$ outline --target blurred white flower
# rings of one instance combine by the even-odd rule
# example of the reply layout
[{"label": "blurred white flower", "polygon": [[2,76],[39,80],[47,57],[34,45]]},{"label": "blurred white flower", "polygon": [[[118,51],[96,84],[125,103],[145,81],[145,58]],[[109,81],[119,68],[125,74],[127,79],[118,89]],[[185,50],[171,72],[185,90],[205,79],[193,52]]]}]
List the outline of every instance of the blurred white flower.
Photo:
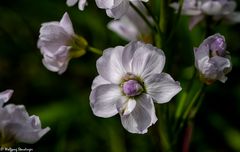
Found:
[{"label": "blurred white flower", "polygon": [[87,4],[87,0],[67,0],[66,2],[69,7],[74,6],[78,1],[78,6],[79,10],[83,11],[85,7],[86,5],[87,7],[88,2]]},{"label": "blurred white flower", "polygon": [[74,55],[71,56],[70,52],[71,50],[75,50],[75,51],[79,49],[81,53],[78,55],[80,56],[85,53],[83,48],[87,46],[87,42],[85,42],[83,38],[77,36],[74,32],[73,28],[72,23],[67,13],[65,13],[60,21],[61,22],[55,21],[51,22],[43,23],[41,28],[40,29],[40,33],[38,43],[38,48],[40,49],[43,56],[44,57],[42,61],[44,66],[49,70],[55,72],[59,72],[57,73],[62,74],[67,68],[69,61]]},{"label": "blurred white flower", "polygon": [[[237,3],[233,0],[185,0],[182,7],[182,14],[192,16],[190,21],[189,24],[189,29],[191,29],[197,24],[204,19],[205,16],[212,16],[214,20],[218,20],[223,19],[227,21],[227,22],[234,23],[240,22],[240,13],[238,12],[234,12],[234,11],[236,8]],[[179,9],[179,4],[175,2],[174,4],[173,2],[170,6],[177,10]]]},{"label": "blurred white flower", "polygon": [[121,118],[121,122],[125,129],[132,133],[138,133],[142,134],[147,132],[148,127],[155,123],[157,119],[155,112],[153,101],[157,103],[166,103],[181,90],[181,88],[178,82],[174,81],[170,75],[162,72],[165,62],[165,56],[163,51],[149,44],[145,44],[141,42],[131,42],[123,48],[123,46],[119,46],[105,50],[102,57],[97,60],[97,68],[99,75],[94,79],[90,96],[90,104],[94,114],[97,116],[106,118],[111,117],[119,113]]},{"label": "blurred white flower", "polygon": [[[124,39],[128,41],[141,40],[147,42],[151,40],[151,30],[149,27],[137,12],[131,7],[130,7],[125,15],[123,15],[120,19],[116,20],[114,20],[108,23],[108,28],[113,31],[115,32]],[[152,19],[148,16],[144,7],[143,4],[138,1],[137,2],[133,2],[133,4],[141,10],[149,20],[150,22],[151,20]]]},{"label": "blurred white flower", "polygon": [[44,135],[51,129],[48,127],[44,129],[41,128],[41,123],[38,116],[32,115],[34,116],[29,116],[24,106],[25,105],[19,105],[9,104],[3,107],[3,103],[7,102],[11,96],[13,92],[13,90],[7,90],[5,91],[0,93],[0,145],[2,146],[6,146],[10,145],[15,142],[31,143],[30,144],[37,142],[43,135]]},{"label": "blurred white flower", "polygon": [[130,3],[128,2],[139,1],[148,2],[148,0],[95,0],[98,7],[102,9],[105,9],[108,16],[113,18],[117,19],[124,15],[128,10],[130,6]]},{"label": "blurred white flower", "polygon": [[228,79],[225,75],[231,71],[231,65],[230,58],[226,49],[225,37],[219,34],[216,34],[209,37],[202,42],[199,47],[194,49],[195,61],[195,65],[197,69],[198,69],[200,73],[200,77],[205,84],[210,84],[217,80],[218,80],[224,83]]}]

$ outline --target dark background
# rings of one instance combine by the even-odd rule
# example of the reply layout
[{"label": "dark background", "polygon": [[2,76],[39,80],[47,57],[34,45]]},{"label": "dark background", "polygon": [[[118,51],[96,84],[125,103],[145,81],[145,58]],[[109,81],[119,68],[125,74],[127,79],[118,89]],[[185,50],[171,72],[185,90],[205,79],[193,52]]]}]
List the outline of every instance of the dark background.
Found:
[{"label": "dark background", "polygon": [[[119,116],[105,119],[94,116],[89,105],[89,96],[91,89],[91,85],[93,78],[97,75],[95,63],[99,56],[89,52],[81,58],[71,60],[67,70],[64,74],[60,75],[47,70],[41,63],[42,57],[36,46],[39,34],[41,23],[60,20],[65,11],[68,12],[73,24],[76,33],[86,38],[91,45],[101,49],[112,47],[119,45],[126,45],[125,41],[121,40],[118,36],[107,29],[106,25],[111,19],[105,15],[105,11],[96,8],[95,2],[89,0],[89,4],[84,11],[79,11],[76,6],[71,8],[67,7],[64,0],[43,0],[39,1],[27,0],[0,1],[0,88],[3,92],[6,89],[12,89],[15,91],[9,103],[24,104],[30,115],[34,114],[40,116],[43,127],[49,126],[51,129],[40,141],[33,145],[21,144],[15,146],[34,148],[33,149],[38,152],[48,151],[51,152],[73,152],[77,151],[90,152],[100,151],[103,152],[144,152],[157,151],[155,142],[151,136],[151,127],[149,130],[150,134],[140,135],[130,134],[122,127]],[[207,92],[200,109],[195,119],[193,137],[191,145],[191,151],[202,152],[240,152],[240,146],[240,71],[240,41],[239,24],[233,25],[222,24],[213,29],[224,35],[227,41],[228,49],[231,53],[233,68],[232,72],[228,76],[229,80],[224,84],[217,82],[212,85],[207,87]],[[179,66],[184,69],[179,75],[188,75],[187,69],[192,66],[194,62],[192,48],[198,46],[203,39],[202,30],[201,24],[190,33],[187,28],[188,17],[183,17],[172,42],[174,46],[181,46],[176,48],[177,55],[182,61]],[[167,62],[172,61],[167,56]],[[181,47],[182,51],[178,50]]]}]

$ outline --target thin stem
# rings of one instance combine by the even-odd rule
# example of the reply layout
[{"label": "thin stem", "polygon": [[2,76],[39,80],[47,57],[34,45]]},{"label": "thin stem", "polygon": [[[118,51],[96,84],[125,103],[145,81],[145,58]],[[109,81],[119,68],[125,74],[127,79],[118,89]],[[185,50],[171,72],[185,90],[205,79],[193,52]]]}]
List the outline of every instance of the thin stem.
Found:
[{"label": "thin stem", "polygon": [[188,117],[192,109],[192,108],[196,102],[197,101],[199,100],[196,100],[200,98],[199,97],[203,91],[205,87],[205,86],[203,83],[202,85],[199,89],[198,91],[193,98],[187,108],[184,114],[183,115],[183,120],[185,121]]},{"label": "thin stem", "polygon": [[[152,11],[149,7],[147,3],[143,3],[143,4],[151,17],[152,17],[153,20],[157,31],[157,38],[160,40],[163,36],[163,34],[159,26],[158,25],[159,19],[157,19],[155,15],[154,15]],[[157,47],[161,47],[161,43],[160,45],[159,42],[155,42],[157,46]],[[157,41],[156,39],[155,41]]]},{"label": "thin stem", "polygon": [[131,2],[130,1],[130,6],[138,13],[145,22],[152,30],[153,32],[157,32],[155,28],[154,27],[142,12]]},{"label": "thin stem", "polygon": [[170,33],[169,38],[168,36],[167,42],[169,43],[175,33],[179,23],[180,19],[183,6],[184,0],[180,0],[179,5],[179,7],[176,18],[173,28]]},{"label": "thin stem", "polygon": [[88,45],[87,50],[88,50],[96,54],[101,55],[102,55],[102,51],[96,48],[89,46]]},{"label": "thin stem", "polygon": [[179,105],[177,106],[176,115],[175,113],[175,118],[178,118],[176,119],[180,118],[181,115],[185,104],[185,102],[189,94],[189,92],[192,86],[197,73],[195,67],[194,69],[194,73],[193,71],[192,77],[186,88],[186,89],[181,98],[179,102]]}]

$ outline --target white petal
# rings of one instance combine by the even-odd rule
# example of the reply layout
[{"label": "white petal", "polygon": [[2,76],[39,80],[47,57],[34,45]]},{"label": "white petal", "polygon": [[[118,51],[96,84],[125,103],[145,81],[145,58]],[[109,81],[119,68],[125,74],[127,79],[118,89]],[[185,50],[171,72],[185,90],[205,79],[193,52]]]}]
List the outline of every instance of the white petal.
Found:
[{"label": "white petal", "polygon": [[90,103],[93,113],[97,116],[107,118],[107,117],[111,117],[118,113],[118,111],[116,105],[118,101],[121,97],[121,93],[120,89],[118,85],[110,84],[106,84],[97,87],[94,89],[92,91],[90,95]]},{"label": "white petal", "polygon": [[104,79],[99,75],[96,77],[95,78],[93,81],[91,88],[92,90],[101,85],[108,84],[110,84],[110,82]]},{"label": "white petal", "polygon": [[122,57],[123,47],[121,46],[116,46],[118,47],[108,49],[104,51],[103,56],[98,59],[97,62],[97,69],[99,74],[106,80],[116,84],[120,84],[121,80],[121,79],[125,74],[126,73],[124,68],[122,65]]},{"label": "white petal", "polygon": [[14,139],[19,142],[30,143],[32,144],[33,143],[37,142],[43,135],[49,131],[49,128],[41,129],[41,123],[38,117],[36,116],[31,116],[30,118],[24,106],[22,105],[17,106],[13,104],[10,104],[4,107],[5,112],[5,116],[8,116],[6,120],[5,118],[4,125],[4,126],[3,130],[5,135],[8,136],[13,136]]},{"label": "white petal", "polygon": [[40,46],[38,46],[41,50],[41,51],[44,55],[45,53],[54,54],[59,48],[60,47],[64,45],[67,45],[68,41],[72,38],[71,37],[63,28],[63,27],[51,24],[46,24],[45,26],[41,27],[40,32],[39,40],[38,45]]},{"label": "white petal", "polygon": [[48,54],[44,54],[44,57],[42,61],[43,65],[49,70],[55,72],[59,72],[57,73],[61,74],[66,71],[66,69],[68,65],[69,59],[68,54],[70,47],[65,46],[61,46],[56,53],[51,56],[48,56]]},{"label": "white petal", "polygon": [[128,44],[123,53],[123,60],[124,66],[127,71],[139,76],[142,78],[143,78],[150,74],[157,73],[161,73],[165,64],[165,56],[162,50],[155,47],[149,44],[145,44],[141,42],[133,42]]},{"label": "white petal", "polygon": [[144,80],[147,93],[158,103],[165,103],[170,101],[176,94],[180,92],[182,88],[180,86],[179,82],[174,81],[170,75],[165,73],[160,73],[162,74],[156,74],[150,75]]},{"label": "white petal", "polygon": [[79,5],[78,3],[79,10],[83,11],[86,5],[87,5],[87,1],[85,0],[79,0]]},{"label": "white petal", "polygon": [[240,12],[235,12],[233,13],[232,13],[228,15],[225,16],[225,17],[227,20],[228,21],[231,23],[239,23],[240,21]]},{"label": "white petal", "polygon": [[137,98],[137,102],[136,106],[132,112],[128,115],[121,115],[121,118],[122,124],[126,130],[127,130],[132,133],[136,133],[143,134],[147,132],[149,126],[150,126],[156,122],[157,120],[155,113],[155,111],[152,99],[147,95],[144,94]]},{"label": "white petal", "polygon": [[205,14],[210,15],[221,15],[222,11],[221,13],[222,9],[222,4],[220,2],[216,1],[206,1],[208,2],[204,2],[201,7],[202,10]]},{"label": "white petal", "polygon": [[224,4],[226,5],[223,5],[222,14],[227,15],[228,14],[232,14],[236,8],[237,6],[236,2],[234,1],[228,1]]},{"label": "white petal", "polygon": [[124,16],[122,17],[118,20],[114,20],[108,23],[108,25],[107,25],[109,29],[115,32],[120,36],[126,40],[129,41],[137,40],[137,37],[141,34],[138,31],[137,27],[126,17]]},{"label": "white petal", "polygon": [[68,6],[73,6],[79,1],[77,0],[67,0],[67,2],[66,2]]},{"label": "white petal", "polygon": [[2,107],[2,105],[8,101],[11,97],[14,91],[10,89],[9,89],[7,90],[6,90],[2,92],[0,92],[0,107]]},{"label": "white petal", "polygon": [[121,100],[117,102],[117,108],[121,116],[122,115],[129,115],[134,109],[136,105],[136,103],[135,99],[128,98],[126,97],[122,97],[122,98]]},{"label": "white petal", "polygon": [[114,0],[95,0],[96,2],[96,4],[98,8],[109,9],[113,7],[114,7]]},{"label": "white petal", "polygon": [[105,10],[107,11],[107,15],[110,17],[112,17],[116,19],[119,19],[121,17],[128,11],[129,7],[129,1],[127,0],[123,0],[120,4],[115,7]]},{"label": "white petal", "polygon": [[224,58],[219,56],[215,56],[211,58],[210,57],[209,63],[212,63],[217,69],[217,79],[224,83],[225,83],[225,82],[227,79],[228,78],[224,75],[230,72],[231,70],[231,63],[229,59],[228,58]]},{"label": "white petal", "polygon": [[67,12],[65,12],[61,20],[60,19],[60,23],[59,23],[61,27],[63,27],[64,30],[70,35],[74,35],[74,31],[73,28],[72,23],[69,16]]}]

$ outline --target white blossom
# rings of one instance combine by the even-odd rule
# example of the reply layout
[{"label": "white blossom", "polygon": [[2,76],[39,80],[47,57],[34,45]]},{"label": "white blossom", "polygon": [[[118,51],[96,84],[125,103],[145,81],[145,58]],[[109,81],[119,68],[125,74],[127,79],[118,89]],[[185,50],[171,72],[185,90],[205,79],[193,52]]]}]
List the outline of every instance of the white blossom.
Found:
[{"label": "white blossom", "polygon": [[148,2],[148,0],[95,0],[98,7],[102,9],[105,9],[108,16],[113,18],[117,19],[124,15],[128,10],[130,6],[130,2],[138,1],[141,2],[141,1],[144,2]]},{"label": "white blossom", "polygon": [[[138,13],[131,7],[130,7],[127,12],[127,13],[123,15],[120,19],[114,20],[108,23],[108,28],[113,31],[115,32],[124,39],[128,41],[142,40],[146,41],[150,41],[151,37],[151,30],[149,27]],[[143,8],[143,4],[137,1],[132,3],[137,7],[142,10],[143,14],[149,19],[149,22],[151,22],[151,19],[148,15],[147,17],[147,13],[144,7]]]},{"label": "white blossom", "polygon": [[200,73],[200,77],[206,84],[210,84],[217,80],[218,80],[224,83],[228,79],[225,75],[231,71],[231,65],[230,58],[226,49],[225,37],[219,34],[216,34],[209,37],[202,42],[199,47],[194,49],[195,61],[195,65],[197,69],[198,69]]},{"label": "white blossom", "polygon": [[[80,55],[78,52],[79,56],[80,56],[85,53],[83,48],[87,46],[87,42],[85,42],[83,38],[77,36],[74,32],[73,28],[72,23],[67,13],[65,13],[60,21],[61,22],[55,21],[51,22],[43,23],[41,28],[40,29],[40,33],[38,43],[38,48],[40,49],[43,56],[44,57],[42,61],[44,66],[49,70],[61,74],[66,71],[69,61],[73,56],[73,54],[71,50],[75,51],[79,49],[80,51]],[[71,52],[72,54],[69,53]]]},{"label": "white blossom", "polygon": [[74,6],[78,1],[78,6],[79,10],[83,11],[85,7],[86,5],[87,7],[88,2],[87,4],[87,0],[67,0],[66,2],[69,7]]},{"label": "white blossom", "polygon": [[[235,23],[240,22],[240,12],[234,12],[234,11],[236,8],[237,3],[233,0],[184,0],[184,2],[182,8],[182,14],[185,15],[192,16],[189,23],[189,28],[191,29],[197,24],[205,18],[205,16],[212,16],[214,20],[218,20],[223,19],[230,23]],[[176,3],[172,3],[170,6],[177,10],[179,9],[179,4],[175,2]]]},{"label": "white blossom", "polygon": [[163,51],[149,44],[145,44],[141,42],[134,41],[125,46],[118,46],[114,48],[110,48],[105,50],[102,57],[97,60],[97,68],[99,75],[94,79],[90,96],[90,104],[94,114],[97,116],[106,118],[111,117],[119,113],[120,115],[122,124],[125,129],[132,133],[138,133],[142,134],[147,132],[148,127],[155,123],[157,119],[153,102],[160,103],[165,103],[170,101],[172,97],[176,95],[181,89],[181,88],[178,82],[174,81],[170,75],[162,72],[165,62],[165,56]]},{"label": "white blossom", "polygon": [[41,137],[47,133],[50,129],[49,127],[42,129],[41,127],[41,123],[38,116],[33,115],[29,117],[28,113],[25,108],[24,105],[19,105],[9,104],[5,106],[2,105],[9,100],[13,92],[13,90],[7,90],[5,91],[0,93],[0,145],[2,146],[11,144],[15,142],[20,142],[27,143],[31,144],[37,142]]}]

